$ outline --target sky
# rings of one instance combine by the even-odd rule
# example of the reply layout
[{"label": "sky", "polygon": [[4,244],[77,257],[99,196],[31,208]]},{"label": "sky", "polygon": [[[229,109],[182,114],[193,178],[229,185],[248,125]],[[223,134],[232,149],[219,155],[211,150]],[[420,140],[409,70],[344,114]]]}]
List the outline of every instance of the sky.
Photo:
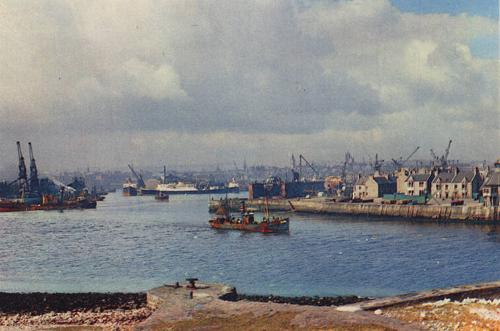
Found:
[{"label": "sky", "polygon": [[0,4],[0,170],[15,167],[17,160],[16,141],[33,144],[39,168],[48,172],[81,168],[126,169],[127,162],[145,167],[166,165],[170,168],[185,168],[191,165],[216,164],[230,169],[233,163],[284,165],[289,163],[291,153],[304,154],[310,161],[340,163],[346,150],[359,160],[378,153],[381,158],[389,159],[409,154],[416,146],[422,146],[415,158],[430,159],[429,148],[442,153],[449,138],[453,139],[450,159],[492,160],[500,156],[499,47],[498,1],[310,0],[222,0],[218,2],[177,0],[52,0],[48,1],[6,0]]}]

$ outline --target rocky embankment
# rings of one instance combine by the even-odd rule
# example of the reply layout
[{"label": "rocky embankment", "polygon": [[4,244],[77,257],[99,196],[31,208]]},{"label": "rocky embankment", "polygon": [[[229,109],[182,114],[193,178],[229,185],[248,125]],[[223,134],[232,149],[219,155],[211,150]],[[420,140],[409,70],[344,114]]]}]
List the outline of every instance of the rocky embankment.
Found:
[{"label": "rocky embankment", "polygon": [[35,330],[39,326],[77,325],[84,326],[93,326],[106,329],[121,330],[131,329],[135,325],[150,316],[153,311],[147,306],[146,293],[0,293],[0,326],[31,327]]},{"label": "rocky embankment", "polygon": [[254,295],[236,294],[235,297],[230,298],[228,301],[237,301],[244,300],[256,302],[263,302],[284,303],[298,305],[323,306],[337,306],[351,304],[364,301],[370,300],[370,298],[366,298],[355,296],[345,296],[327,297],[309,296],[291,297],[268,295]]}]

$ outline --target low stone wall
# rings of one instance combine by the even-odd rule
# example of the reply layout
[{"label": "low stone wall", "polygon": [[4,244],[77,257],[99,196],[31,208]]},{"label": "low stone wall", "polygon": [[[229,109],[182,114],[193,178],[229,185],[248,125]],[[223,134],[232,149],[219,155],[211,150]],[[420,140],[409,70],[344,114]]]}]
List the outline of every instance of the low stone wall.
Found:
[{"label": "low stone wall", "polygon": [[[307,213],[328,214],[362,215],[367,216],[385,216],[405,218],[420,218],[442,220],[448,220],[478,222],[483,223],[500,221],[499,207],[471,206],[428,205],[403,205],[387,204],[365,203],[341,203],[318,198],[316,199],[269,199],[268,204],[269,210],[274,211],[291,211]],[[245,200],[247,207],[253,208],[259,211],[263,211],[266,205],[265,199],[256,199],[254,200]],[[218,201],[212,201],[209,207],[210,210],[216,209]]]},{"label": "low stone wall", "polygon": [[442,289],[437,289],[383,298],[346,305],[339,307],[338,310],[345,311],[372,310],[397,306],[404,306],[427,302],[432,302],[445,299],[457,300],[459,301],[468,298],[496,299],[500,297],[500,281],[495,282],[465,285]]}]

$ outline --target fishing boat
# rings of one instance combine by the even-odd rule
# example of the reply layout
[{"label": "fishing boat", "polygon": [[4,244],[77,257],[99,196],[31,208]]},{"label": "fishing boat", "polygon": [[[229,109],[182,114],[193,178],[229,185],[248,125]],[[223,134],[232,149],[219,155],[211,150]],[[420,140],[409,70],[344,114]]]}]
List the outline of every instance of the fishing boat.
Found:
[{"label": "fishing boat", "polygon": [[270,233],[285,233],[289,232],[289,218],[270,216],[268,208],[266,208],[266,212],[261,221],[256,220],[254,213],[246,209],[243,202],[241,209],[241,214],[237,217],[231,215],[228,209],[223,203],[216,212],[216,214],[213,218],[209,220],[209,224],[212,228],[222,230],[234,230],[251,232]]}]

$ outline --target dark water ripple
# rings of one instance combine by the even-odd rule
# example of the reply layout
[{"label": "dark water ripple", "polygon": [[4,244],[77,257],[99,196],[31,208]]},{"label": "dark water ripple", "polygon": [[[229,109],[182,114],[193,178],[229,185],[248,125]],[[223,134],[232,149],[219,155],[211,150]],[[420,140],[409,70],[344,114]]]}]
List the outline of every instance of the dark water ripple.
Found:
[{"label": "dark water ripple", "polygon": [[208,228],[207,196],[173,196],[169,203],[160,203],[149,197],[124,198],[119,194],[111,194],[99,205],[97,210],[0,214],[0,291],[132,291],[141,290],[193,276],[209,281],[225,282],[235,285],[239,291],[253,294],[300,295],[348,295],[375,296],[500,279],[500,228],[492,226],[475,226],[460,224],[440,224],[334,216],[292,215],[291,231],[289,235],[268,235],[232,232],[218,232]]}]

